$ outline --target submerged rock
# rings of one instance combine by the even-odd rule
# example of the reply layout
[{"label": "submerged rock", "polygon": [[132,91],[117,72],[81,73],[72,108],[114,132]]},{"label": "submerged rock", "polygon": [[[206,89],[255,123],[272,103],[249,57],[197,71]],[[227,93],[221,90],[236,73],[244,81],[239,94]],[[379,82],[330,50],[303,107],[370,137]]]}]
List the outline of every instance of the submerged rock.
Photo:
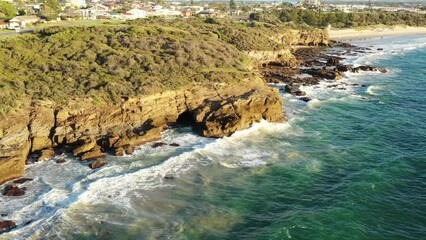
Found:
[{"label": "submerged rock", "polygon": [[164,179],[169,180],[175,179],[174,178],[174,176],[170,174],[166,174],[164,177]]},{"label": "submerged rock", "polygon": [[15,222],[7,220],[5,221],[0,221],[0,234],[11,230],[11,229],[16,228],[16,226]]}]

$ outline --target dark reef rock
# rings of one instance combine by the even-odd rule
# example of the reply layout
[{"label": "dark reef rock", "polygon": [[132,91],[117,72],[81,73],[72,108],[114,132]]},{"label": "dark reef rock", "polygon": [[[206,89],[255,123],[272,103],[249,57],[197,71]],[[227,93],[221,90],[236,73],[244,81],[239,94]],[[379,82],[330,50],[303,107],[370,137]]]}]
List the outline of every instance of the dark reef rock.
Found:
[{"label": "dark reef rock", "polygon": [[16,226],[15,222],[7,220],[5,221],[0,221],[0,234],[6,232],[7,232],[13,229],[14,228],[16,228]]},{"label": "dark reef rock", "polygon": [[311,98],[307,97],[300,97],[299,99],[305,102],[308,102],[312,100]]},{"label": "dark reef rock", "polygon": [[327,61],[327,65],[331,66],[335,66],[339,65],[340,61],[339,58],[335,57],[330,57]]},{"label": "dark reef rock", "polygon": [[352,70],[352,66],[350,65],[338,65],[336,68],[337,71],[342,72],[347,72]]},{"label": "dark reef rock", "polygon": [[24,183],[28,181],[32,181],[34,179],[30,178],[22,178],[18,179],[14,181],[13,182],[13,183],[17,184],[21,184]]},{"label": "dark reef rock", "polygon": [[21,196],[25,194],[26,189],[25,187],[21,188],[17,187],[15,184],[13,185],[6,186],[3,192],[3,195],[8,196]]},{"label": "dark reef rock", "polygon": [[161,147],[167,145],[166,143],[162,142],[156,142],[158,143],[154,143],[154,146],[153,144],[152,148],[156,148]]}]

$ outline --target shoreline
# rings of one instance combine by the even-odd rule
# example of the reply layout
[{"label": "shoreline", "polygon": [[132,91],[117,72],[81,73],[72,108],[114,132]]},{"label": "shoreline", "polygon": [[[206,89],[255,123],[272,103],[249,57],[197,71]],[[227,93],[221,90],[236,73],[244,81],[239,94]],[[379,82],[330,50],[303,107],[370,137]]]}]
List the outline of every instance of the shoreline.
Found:
[{"label": "shoreline", "polygon": [[332,30],[328,30],[329,38],[332,40],[351,40],[369,38],[375,37],[394,36],[402,36],[415,35],[426,34],[426,27],[404,27],[398,26],[393,28],[383,27],[378,27],[369,29],[361,30],[352,29]]}]

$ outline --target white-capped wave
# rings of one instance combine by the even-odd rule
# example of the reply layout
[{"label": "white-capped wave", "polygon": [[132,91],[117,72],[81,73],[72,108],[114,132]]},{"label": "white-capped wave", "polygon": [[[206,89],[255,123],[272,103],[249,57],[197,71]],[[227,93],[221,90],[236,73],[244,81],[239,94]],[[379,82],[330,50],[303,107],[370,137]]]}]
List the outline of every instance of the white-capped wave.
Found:
[{"label": "white-capped wave", "polygon": [[381,95],[379,91],[385,88],[383,86],[379,86],[373,85],[371,86],[369,86],[366,91],[368,94],[378,96],[376,95]]}]

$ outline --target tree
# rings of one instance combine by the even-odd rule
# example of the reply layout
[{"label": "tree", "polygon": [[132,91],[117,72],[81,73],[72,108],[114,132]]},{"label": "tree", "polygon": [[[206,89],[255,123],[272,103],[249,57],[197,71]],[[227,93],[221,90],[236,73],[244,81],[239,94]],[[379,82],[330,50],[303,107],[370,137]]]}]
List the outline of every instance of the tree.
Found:
[{"label": "tree", "polygon": [[9,2],[4,1],[0,1],[0,19],[5,20],[9,20],[15,17],[17,12],[17,10],[13,4]]},{"label": "tree", "polygon": [[235,0],[230,0],[230,4],[229,5],[231,10],[235,10],[237,6],[236,5]]},{"label": "tree", "polygon": [[191,0],[190,3],[191,6],[194,5],[194,0]]},{"label": "tree", "polygon": [[38,15],[48,20],[53,20],[59,17],[58,16],[58,15],[61,10],[61,6],[58,1],[59,0],[44,0],[43,3],[42,9],[40,11]]}]

